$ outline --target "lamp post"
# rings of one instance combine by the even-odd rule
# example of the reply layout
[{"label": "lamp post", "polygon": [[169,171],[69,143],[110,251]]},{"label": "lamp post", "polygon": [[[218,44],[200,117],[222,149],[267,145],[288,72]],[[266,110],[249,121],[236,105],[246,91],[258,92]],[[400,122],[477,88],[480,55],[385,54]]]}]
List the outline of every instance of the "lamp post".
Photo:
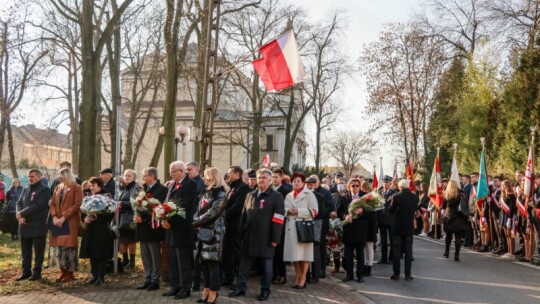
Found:
[{"label": "lamp post", "polygon": [[[178,145],[179,143],[183,143],[184,145],[184,141],[187,136],[189,136],[189,127],[182,125],[183,126],[179,126],[176,128],[175,137],[175,160],[178,160]],[[159,128],[159,134],[163,136],[165,134],[165,130],[163,126]]]}]

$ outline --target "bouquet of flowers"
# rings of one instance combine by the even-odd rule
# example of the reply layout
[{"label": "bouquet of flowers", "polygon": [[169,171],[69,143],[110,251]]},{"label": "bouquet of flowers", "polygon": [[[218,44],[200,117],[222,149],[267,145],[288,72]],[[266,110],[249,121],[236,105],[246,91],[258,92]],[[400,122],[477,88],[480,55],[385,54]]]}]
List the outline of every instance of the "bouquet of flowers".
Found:
[{"label": "bouquet of flowers", "polygon": [[[351,215],[353,219],[359,217],[353,211],[360,208],[367,212],[373,212],[382,207],[385,201],[384,198],[379,195],[376,191],[372,192],[367,194],[353,201],[349,204],[348,211],[349,215]],[[348,223],[347,221],[342,222],[344,225]]]},{"label": "bouquet of flowers", "polygon": [[[95,195],[87,196],[84,198],[80,208],[81,212],[82,212],[88,216],[92,216],[95,217],[100,214],[113,214],[116,210],[116,203],[109,196],[97,194],[99,195]],[[85,222],[82,228],[86,228]]]},{"label": "bouquet of flowers", "polygon": [[158,199],[153,198],[151,194],[150,193],[146,193],[143,191],[141,191],[136,198],[130,198],[130,201],[132,205],[133,210],[139,214],[148,213],[146,214],[151,214],[154,208],[161,204],[160,203]]},{"label": "bouquet of flowers", "polygon": [[160,222],[164,220],[168,220],[172,218],[173,216],[177,215],[185,219],[186,217],[186,213],[184,209],[185,208],[180,208],[173,202],[165,202],[155,207],[152,212],[152,219],[153,223],[155,221]]}]

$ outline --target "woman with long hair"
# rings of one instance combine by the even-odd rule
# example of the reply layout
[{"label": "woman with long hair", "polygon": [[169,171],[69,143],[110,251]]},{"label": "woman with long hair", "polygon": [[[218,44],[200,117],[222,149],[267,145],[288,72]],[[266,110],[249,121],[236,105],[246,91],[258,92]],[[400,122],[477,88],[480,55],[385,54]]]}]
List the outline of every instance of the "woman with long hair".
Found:
[{"label": "woman with long hair", "polygon": [[343,227],[343,241],[345,249],[344,265],[343,265],[346,271],[346,277],[342,280],[345,282],[353,280],[354,276],[353,268],[354,264],[354,257],[356,252],[357,266],[356,268],[357,282],[363,282],[364,252],[364,248],[367,238],[367,222],[363,215],[363,208],[358,208],[353,211],[356,216],[354,219],[349,212],[349,205],[355,200],[366,194],[360,190],[361,182],[359,178],[351,178],[348,183],[347,186],[348,191],[346,195],[339,197],[336,206],[336,211],[340,219],[348,222]]},{"label": "woman with long hair", "polygon": [[56,282],[68,282],[74,279],[73,273],[78,270],[78,234],[80,219],[80,209],[83,197],[82,187],[76,183],[76,179],[70,168],[65,167],[59,171],[60,177],[60,184],[55,188],[49,206],[52,223],[49,245],[56,247],[56,257],[57,263],[60,267],[61,273],[56,280]]},{"label": "woman with long hair", "polygon": [[508,246],[508,252],[500,257],[507,259],[514,259],[515,243],[514,237],[515,237],[513,230],[515,224],[516,206],[516,198],[512,184],[511,180],[506,180],[502,182],[502,192],[500,200],[503,211],[502,212],[502,224],[504,228],[506,238]]},{"label": "woman with long hair", "polygon": [[452,237],[454,237],[455,250],[454,255],[454,260],[459,262],[459,254],[465,232],[468,228],[467,220],[466,216],[459,211],[459,207],[461,198],[461,192],[456,181],[450,179],[443,195],[443,207],[446,211],[443,221],[446,235],[445,240],[445,248],[444,257],[448,258],[450,246],[452,241]]},{"label": "woman with long hair", "polygon": [[298,238],[296,225],[296,221],[313,220],[318,212],[318,207],[317,200],[313,192],[305,187],[306,178],[304,174],[296,172],[291,176],[293,191],[288,194],[285,199],[285,213],[286,217],[284,247],[284,261],[292,262],[295,270],[296,276],[295,284],[290,287],[297,289],[303,289],[306,285],[306,278],[310,263],[314,261],[314,256],[313,243],[299,243]]},{"label": "woman with long hair", "polygon": [[120,223],[119,253],[122,253],[122,261],[124,266],[134,269],[135,265],[136,247],[136,232],[131,224],[134,216],[134,211],[130,199],[137,197],[140,190],[140,188],[136,182],[137,175],[135,171],[130,169],[126,169],[123,174],[124,186],[120,196],[121,208],[119,213]]},{"label": "woman with long hair", "polygon": [[215,167],[209,167],[204,172],[205,191],[201,194],[197,212],[194,217],[193,227],[198,229],[197,238],[197,246],[196,259],[200,259],[201,263],[204,280],[204,287],[201,299],[197,300],[198,303],[215,303],[217,298],[221,280],[219,266],[222,256],[223,241],[225,232],[224,217],[224,212],[226,205],[226,189],[228,188],[224,180],[223,175],[219,169]]},{"label": "woman with long hair", "polygon": [[11,235],[11,240],[19,240],[18,235],[19,223],[16,217],[16,204],[18,200],[22,193],[23,189],[20,182],[16,177],[12,181],[10,189],[6,192],[6,202],[4,202],[8,204],[8,230]]}]

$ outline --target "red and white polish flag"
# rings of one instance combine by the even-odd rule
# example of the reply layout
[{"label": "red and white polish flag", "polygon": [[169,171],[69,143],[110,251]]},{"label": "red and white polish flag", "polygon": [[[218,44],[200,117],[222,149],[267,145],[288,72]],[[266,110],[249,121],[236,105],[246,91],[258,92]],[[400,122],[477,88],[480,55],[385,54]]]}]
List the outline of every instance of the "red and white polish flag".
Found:
[{"label": "red and white polish flag", "polygon": [[289,30],[275,39],[264,45],[259,50],[263,57],[252,62],[257,73],[264,84],[267,91],[279,91],[292,86],[297,83],[303,82],[305,78],[305,72],[298,49],[296,40],[293,31]]}]

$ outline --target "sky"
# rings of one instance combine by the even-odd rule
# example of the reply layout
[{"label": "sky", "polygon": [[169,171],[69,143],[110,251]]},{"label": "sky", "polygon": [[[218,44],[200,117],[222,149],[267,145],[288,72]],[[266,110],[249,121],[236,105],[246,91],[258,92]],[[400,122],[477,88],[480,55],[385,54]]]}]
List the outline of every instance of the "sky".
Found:
[{"label": "sky", "polygon": [[[331,12],[337,9],[344,12],[348,26],[345,31],[341,47],[353,61],[358,59],[363,45],[377,40],[384,24],[411,21],[414,17],[414,13],[424,1],[420,0],[341,0],[337,1],[319,0],[286,0],[291,3],[308,8],[308,16],[314,20],[323,19]],[[347,110],[341,121],[332,126],[329,135],[340,130],[352,130],[367,131],[374,121],[370,121],[364,111],[368,98],[364,79],[360,78],[360,73],[356,73],[355,77],[347,82],[341,93],[346,104]],[[382,161],[384,174],[391,175],[395,161],[395,146],[389,143],[380,142],[378,150],[371,160],[361,160],[360,162],[368,171],[372,171],[375,161],[377,165],[377,175],[380,171],[379,166],[380,157],[384,157]],[[403,165],[398,165],[398,173],[403,170]],[[308,165],[313,163],[313,159],[308,158]],[[325,162],[332,163],[328,158]]]}]

